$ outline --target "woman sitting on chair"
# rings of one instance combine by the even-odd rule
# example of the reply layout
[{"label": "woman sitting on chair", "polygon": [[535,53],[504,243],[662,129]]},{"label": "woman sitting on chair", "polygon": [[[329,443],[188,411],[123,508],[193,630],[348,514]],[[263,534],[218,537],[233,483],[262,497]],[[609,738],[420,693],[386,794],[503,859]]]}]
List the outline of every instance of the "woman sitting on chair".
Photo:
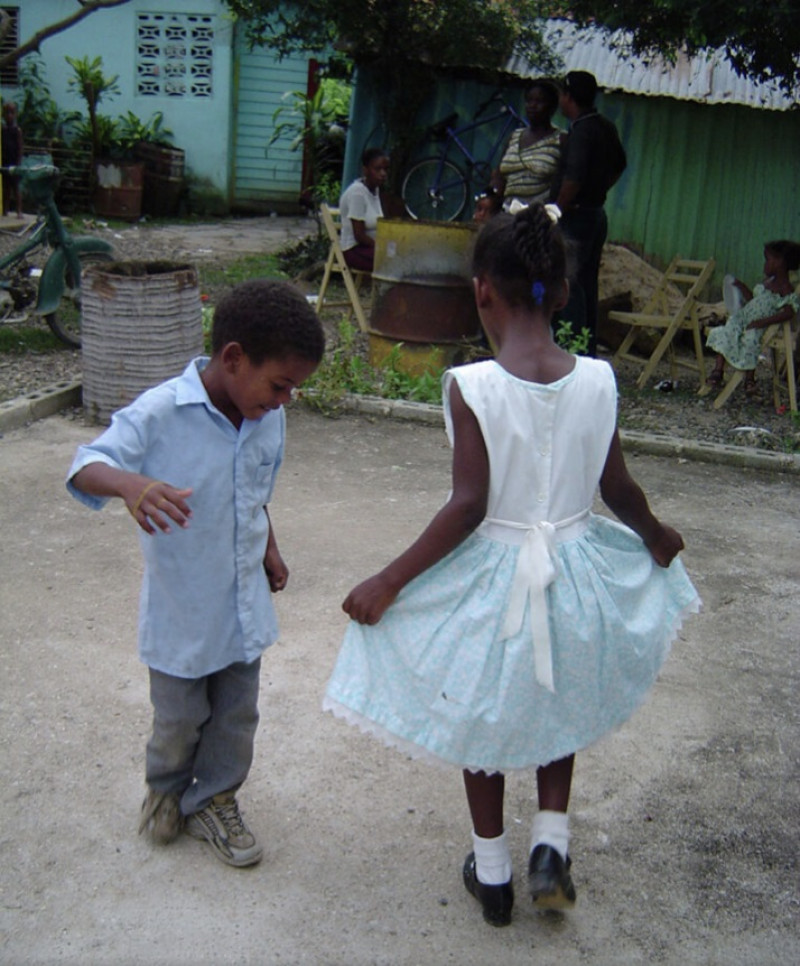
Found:
[{"label": "woman sitting on chair", "polygon": [[380,188],[388,179],[389,157],[382,148],[373,147],[365,150],[362,156],[362,177],[353,182],[342,194],[339,204],[341,224],[340,244],[348,266],[356,270],[372,272],[373,268],[377,220],[383,216],[380,194]]}]

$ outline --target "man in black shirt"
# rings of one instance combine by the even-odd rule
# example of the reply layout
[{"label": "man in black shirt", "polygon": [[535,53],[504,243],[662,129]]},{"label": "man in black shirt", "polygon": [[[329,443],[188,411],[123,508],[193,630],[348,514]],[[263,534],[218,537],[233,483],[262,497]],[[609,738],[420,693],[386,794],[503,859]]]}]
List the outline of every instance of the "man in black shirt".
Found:
[{"label": "man in black shirt", "polygon": [[570,301],[560,316],[570,321],[576,334],[586,327],[590,332],[589,354],[596,355],[598,276],[603,245],[607,236],[607,217],[603,207],[608,190],[617,182],[627,164],[626,156],[614,124],[598,113],[594,105],[598,85],[593,74],[583,71],[572,71],[567,74],[560,100],[561,111],[570,122],[570,129],[563,145],[559,174],[554,191],[554,199],[563,212],[561,226],[567,239],[572,242],[576,265],[572,281]]}]

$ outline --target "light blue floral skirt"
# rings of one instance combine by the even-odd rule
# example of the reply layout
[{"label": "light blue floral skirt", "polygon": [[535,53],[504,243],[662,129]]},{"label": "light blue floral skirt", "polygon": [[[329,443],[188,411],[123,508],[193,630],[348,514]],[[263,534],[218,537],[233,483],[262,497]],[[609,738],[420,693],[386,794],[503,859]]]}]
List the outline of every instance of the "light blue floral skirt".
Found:
[{"label": "light blue floral skirt", "polygon": [[559,759],[585,747],[625,721],[639,705],[654,682],[686,613],[699,610],[700,600],[679,558],[666,569],[658,567],[638,536],[615,521],[592,515],[587,529],[579,537],[558,545],[559,573],[547,591],[555,693],[537,683],[528,611],[518,634],[503,641],[501,632],[519,548],[475,534],[405,588],[377,625],[349,624],[322,706],[412,756],[490,772],[533,767]]}]

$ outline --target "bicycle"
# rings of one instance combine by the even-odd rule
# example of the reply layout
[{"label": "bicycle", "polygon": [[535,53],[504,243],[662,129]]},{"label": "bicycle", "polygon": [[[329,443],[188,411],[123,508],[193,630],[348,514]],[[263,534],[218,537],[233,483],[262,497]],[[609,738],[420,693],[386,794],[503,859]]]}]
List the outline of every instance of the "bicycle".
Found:
[{"label": "bicycle", "polygon": [[[55,335],[69,347],[80,347],[81,310],[80,303],[80,289],[83,272],[92,264],[113,261],[112,246],[104,240],[90,236],[72,236],[66,228],[56,205],[54,196],[60,170],[49,163],[24,164],[0,169],[0,173],[19,178],[26,199],[35,202],[39,208],[37,219],[24,238],[12,251],[0,258],[0,321],[10,321],[13,312],[23,312],[23,319],[31,313],[41,316]],[[40,267],[28,261],[29,256],[37,256],[40,263],[43,255],[48,255]]]},{"label": "bicycle", "polygon": [[[513,130],[528,123],[498,91],[479,107],[470,123],[457,128],[458,115],[454,113],[428,128],[429,135],[444,142],[438,157],[425,158],[412,166],[404,178],[401,189],[401,196],[407,212],[412,218],[442,221],[453,221],[461,215],[467,202],[469,188],[475,183],[482,189],[488,186],[494,166],[495,155]],[[478,160],[462,141],[462,135],[501,119],[503,123],[485,160]],[[466,172],[447,156],[455,145],[466,160]],[[500,103],[499,111],[481,119],[481,115],[492,103]]]}]

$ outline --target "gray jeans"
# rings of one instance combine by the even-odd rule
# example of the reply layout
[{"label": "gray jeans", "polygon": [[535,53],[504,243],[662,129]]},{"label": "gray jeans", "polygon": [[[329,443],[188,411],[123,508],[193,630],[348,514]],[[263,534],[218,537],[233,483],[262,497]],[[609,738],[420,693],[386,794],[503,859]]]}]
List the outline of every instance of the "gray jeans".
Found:
[{"label": "gray jeans", "polygon": [[179,794],[182,814],[189,815],[205,807],[216,794],[237,790],[246,778],[252,762],[254,738],[259,718],[258,702],[260,658],[249,664],[237,663],[201,679],[183,679],[150,669],[150,696],[154,711],[152,735],[146,748],[146,781],[151,788],[161,792]]}]

